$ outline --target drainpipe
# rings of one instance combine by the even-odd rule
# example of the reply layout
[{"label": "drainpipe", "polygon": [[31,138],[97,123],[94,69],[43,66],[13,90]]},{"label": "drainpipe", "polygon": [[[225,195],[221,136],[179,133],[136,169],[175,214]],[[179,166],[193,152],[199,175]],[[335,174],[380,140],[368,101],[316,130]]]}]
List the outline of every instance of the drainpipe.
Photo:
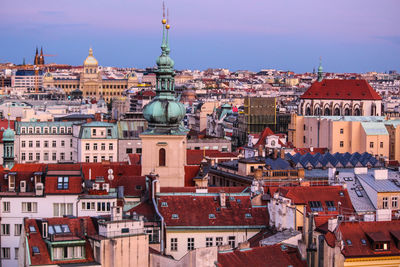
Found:
[{"label": "drainpipe", "polygon": [[161,219],[161,224],[160,241],[160,251],[163,256],[164,254],[164,219],[162,215],[160,213],[158,209],[158,207],[155,198],[155,183],[160,181],[156,180],[158,179],[154,179],[152,182],[152,199],[155,210],[157,214]]}]

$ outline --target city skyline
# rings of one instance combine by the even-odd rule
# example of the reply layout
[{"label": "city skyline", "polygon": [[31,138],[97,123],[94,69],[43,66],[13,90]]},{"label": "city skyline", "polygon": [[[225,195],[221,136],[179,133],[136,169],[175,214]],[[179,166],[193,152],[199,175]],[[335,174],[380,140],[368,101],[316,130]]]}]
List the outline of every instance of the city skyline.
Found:
[{"label": "city skyline", "polygon": [[[371,1],[336,2],[334,6],[327,6],[315,1],[308,1],[299,3],[287,1],[276,3],[242,2],[234,1],[227,5],[221,2],[204,1],[186,4],[181,1],[167,1],[171,16],[171,37],[172,56],[177,61],[176,69],[185,69],[228,68],[232,70],[247,69],[255,71],[265,68],[272,68],[302,72],[310,72],[318,66],[318,60],[321,55],[325,72],[356,72],[400,70],[400,30],[395,27],[400,21],[396,14],[399,4],[395,1],[386,1],[378,3]],[[10,61],[19,65],[25,57],[27,63],[32,63],[35,48],[42,45],[46,54],[56,54],[56,57],[49,58],[45,61],[63,64],[81,65],[91,45],[95,56],[103,66],[129,67],[143,68],[155,66],[154,57],[159,54],[160,9],[161,1],[150,2],[104,1],[85,1],[79,4],[79,8],[69,2],[63,1],[55,3],[47,0],[42,0],[35,6],[24,6],[22,1],[5,2],[0,14],[3,18],[1,29],[5,37],[1,45],[0,62]]]}]

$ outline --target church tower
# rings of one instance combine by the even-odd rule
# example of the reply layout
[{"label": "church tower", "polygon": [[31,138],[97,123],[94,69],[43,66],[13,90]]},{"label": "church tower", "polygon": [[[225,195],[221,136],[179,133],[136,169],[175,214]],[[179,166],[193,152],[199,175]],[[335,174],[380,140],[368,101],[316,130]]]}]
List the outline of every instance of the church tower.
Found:
[{"label": "church tower", "polygon": [[174,62],[169,56],[170,51],[168,39],[168,33],[170,28],[165,17],[162,19],[163,35],[161,48],[162,52],[156,61],[157,65],[156,76],[156,97],[144,107],[143,115],[148,122],[148,129],[140,135],[142,142],[142,174],[145,175],[152,172],[159,175],[160,186],[165,187],[183,187],[185,174],[184,167],[186,165],[187,131],[182,124],[182,120],[185,114],[185,108],[175,97],[174,79],[175,73],[173,68]]},{"label": "church tower", "polygon": [[[10,128],[10,118],[8,118],[8,128],[4,131],[3,136],[3,150],[4,148],[3,155],[3,167],[6,168],[11,169],[14,165],[14,143],[15,135],[14,131]],[[9,116],[7,117],[10,117],[10,113]]]},{"label": "church tower", "polygon": [[44,65],[45,64],[43,52],[43,47],[41,47],[41,50],[39,58],[39,65]]},{"label": "church tower", "polygon": [[322,60],[320,56],[320,61],[318,69],[318,82],[321,82],[323,79],[323,75]]},{"label": "church tower", "polygon": [[93,50],[94,49],[90,48],[89,53],[83,64],[83,72],[80,79],[80,88],[83,93],[84,98],[85,97],[90,96],[88,97],[93,97],[97,99],[99,99],[100,95],[100,88],[98,88],[102,85],[100,84],[101,78],[100,74],[98,70],[98,63],[97,59],[93,56]]},{"label": "church tower", "polygon": [[36,47],[36,51],[34,59],[34,64],[32,65],[39,65],[39,60],[38,47]]}]

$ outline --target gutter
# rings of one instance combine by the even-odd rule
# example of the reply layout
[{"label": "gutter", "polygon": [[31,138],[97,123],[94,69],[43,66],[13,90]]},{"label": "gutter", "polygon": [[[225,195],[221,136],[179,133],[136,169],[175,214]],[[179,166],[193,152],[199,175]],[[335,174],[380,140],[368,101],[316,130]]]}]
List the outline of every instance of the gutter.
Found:
[{"label": "gutter", "polygon": [[164,254],[164,219],[160,212],[159,212],[157,204],[155,198],[155,183],[160,181],[156,180],[158,179],[154,179],[152,182],[152,200],[155,210],[157,214],[161,219],[161,225],[160,242],[160,251],[163,256]]}]

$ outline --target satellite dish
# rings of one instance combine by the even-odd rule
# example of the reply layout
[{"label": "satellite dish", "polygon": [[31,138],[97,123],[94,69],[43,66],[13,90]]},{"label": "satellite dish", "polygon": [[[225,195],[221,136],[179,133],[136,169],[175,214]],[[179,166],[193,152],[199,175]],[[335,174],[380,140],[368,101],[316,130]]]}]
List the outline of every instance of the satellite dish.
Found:
[{"label": "satellite dish", "polygon": [[108,178],[111,182],[114,178],[114,175],[110,174],[109,173]]},{"label": "satellite dish", "polygon": [[111,175],[113,174],[113,169],[110,168],[108,171],[108,174]]}]

